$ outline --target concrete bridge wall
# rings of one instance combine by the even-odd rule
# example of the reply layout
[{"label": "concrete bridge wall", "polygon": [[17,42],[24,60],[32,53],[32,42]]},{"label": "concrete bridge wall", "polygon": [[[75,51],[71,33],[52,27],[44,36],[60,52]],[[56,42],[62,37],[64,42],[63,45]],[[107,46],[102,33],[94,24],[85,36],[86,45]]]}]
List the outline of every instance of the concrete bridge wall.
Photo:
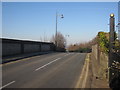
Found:
[{"label": "concrete bridge wall", "polygon": [[96,72],[94,73],[95,75],[93,76],[103,79],[107,79],[107,81],[109,76],[108,75],[108,55],[103,52],[100,51],[100,48],[97,43],[96,45],[92,46],[91,61],[92,59],[93,72]]},{"label": "concrete bridge wall", "polygon": [[50,51],[54,51],[55,45],[53,43],[43,42],[29,41],[22,40],[8,39],[2,38],[2,43],[0,42],[2,46],[2,55],[3,57],[6,56],[16,55],[21,54],[28,53],[41,52]]}]

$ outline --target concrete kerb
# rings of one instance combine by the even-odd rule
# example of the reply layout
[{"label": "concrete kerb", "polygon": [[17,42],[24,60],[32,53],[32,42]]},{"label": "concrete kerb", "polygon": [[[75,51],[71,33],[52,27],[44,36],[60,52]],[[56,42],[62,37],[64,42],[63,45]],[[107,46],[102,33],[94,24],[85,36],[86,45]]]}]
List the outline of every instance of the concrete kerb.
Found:
[{"label": "concrete kerb", "polygon": [[89,69],[89,64],[90,58],[90,54],[89,52],[86,56],[84,65],[80,76],[75,88],[82,88],[82,89],[86,88],[86,86],[87,82],[86,84],[88,75]]}]

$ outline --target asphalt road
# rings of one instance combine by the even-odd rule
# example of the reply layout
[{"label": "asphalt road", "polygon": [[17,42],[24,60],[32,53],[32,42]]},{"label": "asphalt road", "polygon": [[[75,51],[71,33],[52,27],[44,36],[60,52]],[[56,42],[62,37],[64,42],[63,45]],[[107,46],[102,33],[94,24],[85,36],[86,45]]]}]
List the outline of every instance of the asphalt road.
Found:
[{"label": "asphalt road", "polygon": [[81,72],[84,62],[86,55],[85,53],[50,53],[52,54],[48,54],[36,56],[24,59],[18,61],[12,62],[2,65],[2,88],[75,88],[76,85],[80,76]]}]

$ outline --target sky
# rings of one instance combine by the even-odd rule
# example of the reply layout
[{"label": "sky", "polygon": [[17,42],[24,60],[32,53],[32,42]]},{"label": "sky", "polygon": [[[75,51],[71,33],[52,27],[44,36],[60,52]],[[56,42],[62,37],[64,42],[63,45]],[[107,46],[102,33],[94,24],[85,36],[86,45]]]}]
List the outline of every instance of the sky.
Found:
[{"label": "sky", "polygon": [[50,41],[52,36],[55,34],[56,26],[56,10],[60,16],[61,14],[65,15],[63,19],[58,16],[58,31],[62,33],[64,36],[69,35],[69,37],[65,37],[67,40],[67,44],[73,44],[77,43],[86,42],[93,39],[97,34],[100,31],[108,32],[109,30],[109,15],[112,13],[116,14],[115,15],[116,24],[117,24],[118,10],[118,3],[116,2],[3,2],[2,5],[2,37],[4,38],[8,38],[26,40],[45,41]]},{"label": "sky", "polygon": [[0,0],[3,2],[118,2],[120,0]]}]

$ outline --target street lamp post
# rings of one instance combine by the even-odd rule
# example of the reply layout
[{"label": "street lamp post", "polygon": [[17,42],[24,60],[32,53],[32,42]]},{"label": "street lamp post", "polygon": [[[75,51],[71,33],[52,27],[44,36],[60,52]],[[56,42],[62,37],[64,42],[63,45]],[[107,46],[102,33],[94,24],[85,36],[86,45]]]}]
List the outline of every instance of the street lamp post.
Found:
[{"label": "street lamp post", "polygon": [[57,48],[57,11],[56,14],[56,29],[55,40],[55,44]]},{"label": "street lamp post", "polygon": [[56,11],[56,30],[55,34],[56,32],[55,37],[55,44],[57,49],[57,29],[58,17],[59,16],[62,18],[64,18],[63,14],[59,15],[58,14]]}]

